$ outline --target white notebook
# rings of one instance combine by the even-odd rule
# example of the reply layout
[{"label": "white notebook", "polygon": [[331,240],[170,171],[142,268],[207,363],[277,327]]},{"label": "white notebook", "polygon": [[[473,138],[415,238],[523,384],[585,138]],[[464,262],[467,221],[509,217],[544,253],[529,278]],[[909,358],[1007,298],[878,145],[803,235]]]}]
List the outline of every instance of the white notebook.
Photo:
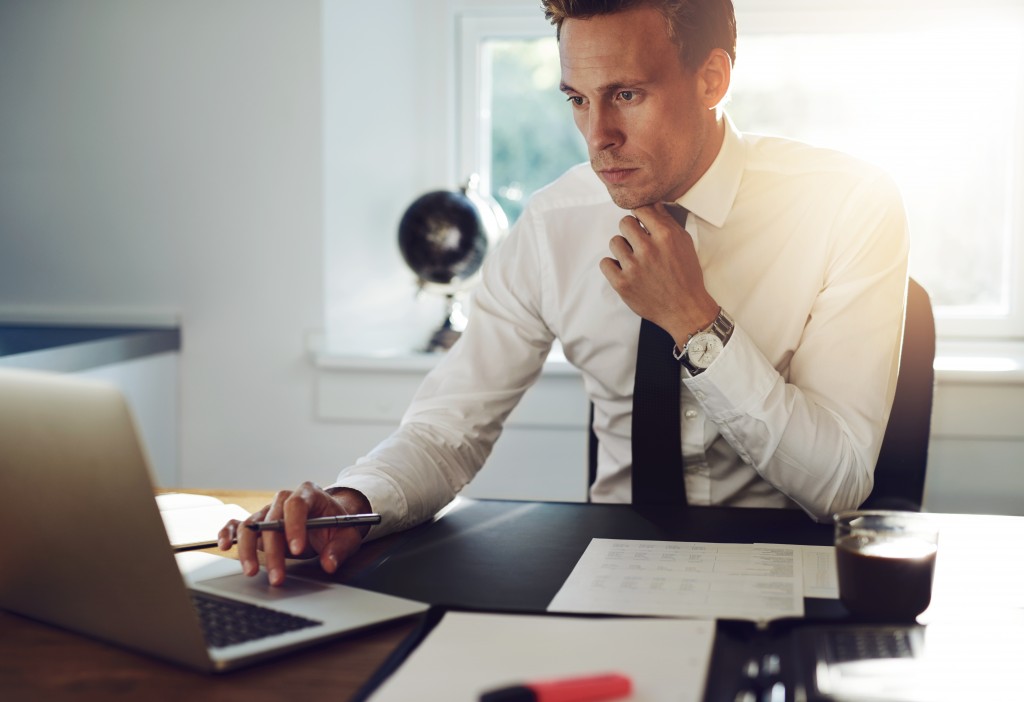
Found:
[{"label": "white notebook", "polygon": [[156,496],[157,505],[171,544],[177,551],[216,546],[218,532],[229,519],[244,520],[249,516],[249,512],[237,504],[228,504],[213,496],[183,493],[169,493]]}]

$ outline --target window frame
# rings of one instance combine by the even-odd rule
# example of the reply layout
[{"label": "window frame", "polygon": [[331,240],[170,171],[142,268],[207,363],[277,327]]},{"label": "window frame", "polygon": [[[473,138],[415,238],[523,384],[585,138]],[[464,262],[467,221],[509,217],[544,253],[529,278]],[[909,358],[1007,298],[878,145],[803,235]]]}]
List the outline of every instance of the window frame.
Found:
[{"label": "window frame", "polygon": [[483,45],[485,41],[504,39],[534,39],[554,35],[554,28],[544,18],[540,11],[531,6],[528,14],[521,8],[508,8],[504,11],[486,14],[464,13],[457,17],[457,97],[458,133],[456,162],[460,173],[480,175],[480,189],[486,193],[491,193],[491,181],[489,167],[491,153],[490,148],[491,117],[489,108],[491,96],[490,89],[483,77],[489,73],[490,66]]},{"label": "window frame", "polygon": [[[939,26],[993,14],[1000,17],[1012,16],[1024,23],[1024,7],[1016,7],[1011,0],[901,0],[895,8],[892,0],[833,0],[827,4],[819,0],[734,0],[741,35],[857,32],[862,31],[902,31]],[[457,120],[456,161],[460,173],[478,173],[482,190],[490,193],[490,90],[484,78],[489,72],[483,42],[498,39],[532,39],[553,36],[554,29],[531,4],[529,8],[519,5],[456,15],[456,84]],[[937,334],[940,340],[1010,341],[1024,339],[1024,88],[1019,88],[1016,97],[1015,129],[1011,135],[1012,171],[1007,174],[1010,219],[1003,260],[1007,307],[1005,314],[987,314],[964,307],[935,307]]]}]

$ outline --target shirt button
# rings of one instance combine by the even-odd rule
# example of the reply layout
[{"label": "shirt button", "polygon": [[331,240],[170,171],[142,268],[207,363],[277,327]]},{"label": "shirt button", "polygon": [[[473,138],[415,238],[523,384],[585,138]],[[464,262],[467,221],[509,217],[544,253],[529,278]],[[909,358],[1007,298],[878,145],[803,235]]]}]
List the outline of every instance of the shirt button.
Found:
[{"label": "shirt button", "polygon": [[693,419],[697,418],[698,414],[697,410],[691,409],[687,409],[684,414],[686,419]]}]

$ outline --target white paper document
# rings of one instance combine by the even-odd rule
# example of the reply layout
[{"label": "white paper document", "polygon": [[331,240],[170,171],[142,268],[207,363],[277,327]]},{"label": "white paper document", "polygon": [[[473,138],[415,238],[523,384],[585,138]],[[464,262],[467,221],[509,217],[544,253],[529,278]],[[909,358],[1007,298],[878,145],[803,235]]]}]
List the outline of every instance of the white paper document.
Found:
[{"label": "white paper document", "polygon": [[813,546],[805,545],[800,547],[802,554],[802,561],[804,577],[804,597],[823,598],[839,599],[835,549],[835,546]]},{"label": "white paper document", "polygon": [[563,617],[448,612],[403,664],[370,698],[372,702],[476,702],[482,692],[515,684],[615,672],[630,677],[633,687],[632,702],[698,702],[702,700],[715,630],[714,622],[696,620]]},{"label": "white paper document", "polygon": [[175,549],[197,548],[215,546],[218,532],[229,519],[245,520],[250,513],[237,504],[227,504],[212,496],[183,493],[167,493],[156,496],[157,505],[171,544]]},{"label": "white paper document", "polygon": [[775,544],[728,544],[608,539],[593,539],[548,608],[552,612],[595,613],[680,617],[721,618],[767,621],[779,618],[803,616],[804,580],[801,547]]}]

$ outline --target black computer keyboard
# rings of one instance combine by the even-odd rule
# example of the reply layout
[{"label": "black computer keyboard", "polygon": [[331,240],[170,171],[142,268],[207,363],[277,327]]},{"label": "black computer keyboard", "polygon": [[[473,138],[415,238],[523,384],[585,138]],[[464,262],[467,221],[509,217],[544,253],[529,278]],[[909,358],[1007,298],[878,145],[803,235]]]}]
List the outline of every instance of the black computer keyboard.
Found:
[{"label": "black computer keyboard", "polygon": [[215,648],[219,648],[241,643],[322,624],[322,622],[284,613],[264,607],[218,597],[197,591],[190,591],[193,604],[199,616],[202,630],[208,645]]}]

